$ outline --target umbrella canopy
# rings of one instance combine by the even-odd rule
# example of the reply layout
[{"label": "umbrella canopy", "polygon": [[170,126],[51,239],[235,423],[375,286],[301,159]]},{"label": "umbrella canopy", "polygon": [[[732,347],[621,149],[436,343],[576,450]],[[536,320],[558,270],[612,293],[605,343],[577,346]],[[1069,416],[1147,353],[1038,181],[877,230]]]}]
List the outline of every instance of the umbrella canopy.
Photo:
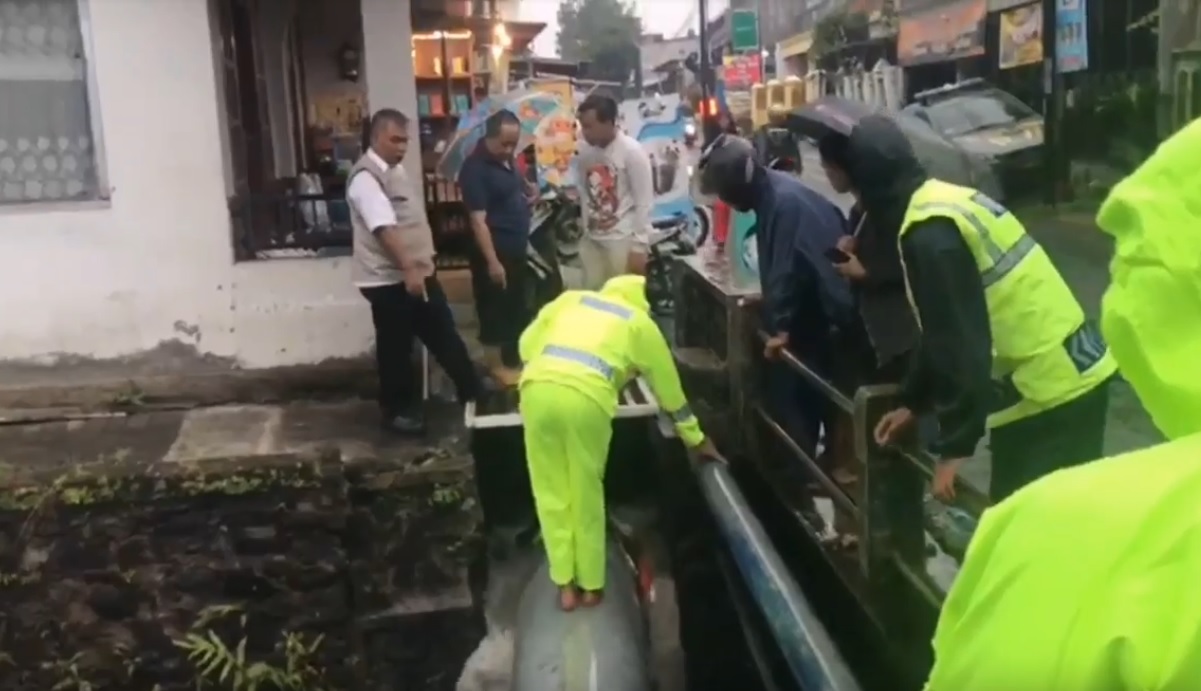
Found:
[{"label": "umbrella canopy", "polygon": [[816,140],[828,134],[836,134],[848,136],[856,123],[864,117],[880,112],[868,103],[831,96],[827,96],[802,106],[788,116],[788,127],[800,135]]},{"label": "umbrella canopy", "polygon": [[866,116],[879,114],[887,116],[895,122],[910,142],[916,155],[931,176],[950,183],[973,187],[998,200],[1002,200],[1001,188],[990,160],[980,155],[969,152],[935,130],[923,120],[909,114],[882,111],[866,103],[837,97],[824,97],[802,107],[790,114],[788,123],[791,130],[815,140],[830,134],[849,136],[858,122]]},{"label": "umbrella canopy", "polygon": [[501,97],[487,99],[465,116],[438,163],[437,172],[446,179],[456,179],[463,164],[483,136],[487,118],[500,110],[508,110],[516,115],[521,125],[521,135],[518,145],[519,152],[532,144],[539,123],[563,105],[560,98],[552,93],[540,92],[519,92]]}]

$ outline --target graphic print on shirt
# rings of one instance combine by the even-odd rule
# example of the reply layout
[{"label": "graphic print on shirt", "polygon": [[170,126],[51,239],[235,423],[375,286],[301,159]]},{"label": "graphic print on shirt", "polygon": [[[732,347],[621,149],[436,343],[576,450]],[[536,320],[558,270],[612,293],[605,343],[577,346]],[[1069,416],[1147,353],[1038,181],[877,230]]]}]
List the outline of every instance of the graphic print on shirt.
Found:
[{"label": "graphic print on shirt", "polygon": [[606,163],[599,163],[585,170],[587,190],[586,201],[589,221],[587,231],[594,235],[607,235],[615,232],[618,220],[619,197],[617,187],[617,175],[615,167]]}]

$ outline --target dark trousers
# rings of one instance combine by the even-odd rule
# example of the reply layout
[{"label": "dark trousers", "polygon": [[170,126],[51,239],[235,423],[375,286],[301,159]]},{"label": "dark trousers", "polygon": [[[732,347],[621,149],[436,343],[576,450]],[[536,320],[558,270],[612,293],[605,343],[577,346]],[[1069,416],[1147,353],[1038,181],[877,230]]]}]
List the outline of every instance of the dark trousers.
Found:
[{"label": "dark trousers", "polygon": [[454,383],[459,400],[463,402],[475,399],[479,392],[480,383],[465,344],[457,331],[447,299],[436,277],[429,277],[425,282],[426,298],[410,295],[403,284],[363,288],[359,290],[370,303],[376,339],[376,356],[379,380],[379,404],[385,415],[398,415],[413,411],[421,404],[420,378],[412,359],[414,336],[420,340]]},{"label": "dark trousers", "polygon": [[[765,368],[765,392],[770,414],[810,458],[817,459],[816,451],[822,425],[826,425],[827,432],[833,429],[837,410],[824,394],[783,361],[769,362]],[[803,341],[790,349],[798,359],[824,378],[829,379],[833,376],[829,336],[823,331],[817,337],[810,331]]]},{"label": "dark trousers", "polygon": [[1041,413],[996,428],[991,431],[990,444],[992,463],[990,498],[997,503],[1026,485],[1057,470],[1082,464],[1102,457],[1111,381],[1107,381],[1080,397]]},{"label": "dark trousers", "polygon": [[506,367],[519,368],[521,364],[518,348],[519,337],[530,322],[527,291],[529,272],[524,254],[502,253],[498,251],[498,258],[505,270],[506,278],[504,287],[497,285],[489,275],[487,263],[480,252],[474,252],[471,259],[471,272],[473,289],[480,329],[480,340],[482,344],[499,348],[502,362]]}]

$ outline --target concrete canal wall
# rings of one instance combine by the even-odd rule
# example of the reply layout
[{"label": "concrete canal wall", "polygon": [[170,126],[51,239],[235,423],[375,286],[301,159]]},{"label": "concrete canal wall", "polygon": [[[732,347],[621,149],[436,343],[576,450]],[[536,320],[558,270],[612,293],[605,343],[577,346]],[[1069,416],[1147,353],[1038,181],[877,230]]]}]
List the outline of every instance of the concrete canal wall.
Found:
[{"label": "concrete canal wall", "polygon": [[469,575],[479,552],[473,538],[479,520],[467,458],[397,452],[350,458],[335,448],[263,453],[185,461],[140,459],[128,451],[46,465],[0,464],[0,688],[10,691],[61,689],[184,691],[202,687],[243,691],[253,679],[295,689],[453,689],[457,673],[484,633]]}]

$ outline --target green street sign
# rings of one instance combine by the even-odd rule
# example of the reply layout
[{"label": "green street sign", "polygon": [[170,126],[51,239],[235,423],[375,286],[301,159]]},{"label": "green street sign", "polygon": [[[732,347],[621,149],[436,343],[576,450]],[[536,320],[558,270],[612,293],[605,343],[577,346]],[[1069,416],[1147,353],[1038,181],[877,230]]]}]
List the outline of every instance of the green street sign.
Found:
[{"label": "green street sign", "polygon": [[731,47],[734,52],[754,51],[760,48],[757,13],[753,10],[732,10],[731,15]]}]

